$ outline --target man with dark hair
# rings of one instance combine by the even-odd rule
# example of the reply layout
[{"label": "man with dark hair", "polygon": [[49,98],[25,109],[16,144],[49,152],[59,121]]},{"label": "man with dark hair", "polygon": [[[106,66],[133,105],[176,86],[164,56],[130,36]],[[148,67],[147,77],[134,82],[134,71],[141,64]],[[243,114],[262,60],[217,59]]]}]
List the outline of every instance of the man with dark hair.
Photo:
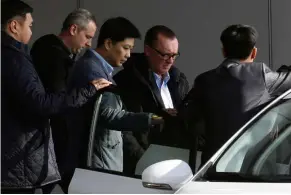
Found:
[{"label": "man with dark hair", "polygon": [[162,145],[187,147],[187,140],[178,135],[182,132],[180,125],[175,116],[177,112],[176,110],[187,93],[189,89],[189,85],[186,77],[177,67],[173,66],[175,61],[179,56],[178,40],[174,32],[166,26],[158,25],[149,29],[146,34],[144,42],[144,53],[140,53],[133,54],[123,66],[125,68],[115,75],[114,79],[120,89],[122,99],[127,109],[134,112],[152,112],[162,116],[165,119],[166,123],[162,133],[158,133],[158,131],[144,132],[128,132],[124,133],[124,172],[128,175],[133,175],[138,161],[150,144],[157,144]]},{"label": "man with dark hair", "polygon": [[100,32],[98,37],[97,46],[98,48],[103,47],[107,39],[110,38],[113,43],[121,42],[125,40],[125,38],[136,38],[140,39],[140,33],[138,29],[128,20],[125,18],[121,17],[117,17],[115,18],[111,18],[106,21],[102,26],[102,33],[100,29]]},{"label": "man with dark hair", "polygon": [[[202,121],[204,125],[206,144],[202,153],[202,164],[206,163],[213,154],[244,124],[266,103],[286,90],[291,88],[291,75],[290,70],[285,72],[274,72],[267,66],[263,63],[259,62],[254,62],[257,54],[256,41],[257,43],[258,34],[254,27],[239,24],[227,27],[222,33],[220,38],[223,47],[222,50],[225,60],[216,68],[200,75],[195,79],[194,86],[185,99],[180,111],[181,116],[187,120],[189,127]],[[197,132],[194,128],[189,128],[195,139],[199,136]]]},{"label": "man with dark hair", "polygon": [[77,89],[73,89],[69,92],[50,93],[46,92],[34,68],[28,52],[27,45],[32,35],[31,28],[33,20],[31,14],[33,10],[30,6],[21,1],[11,1],[1,2],[2,15],[1,22],[2,29],[1,34],[1,87],[1,103],[2,107],[1,124],[1,193],[34,193],[36,188],[41,188],[44,193],[49,193],[56,181],[60,180],[60,176],[57,167],[49,123],[49,117],[53,114],[63,112],[70,108],[82,106],[87,101],[96,94],[96,90],[107,86],[111,83],[104,79],[88,81],[84,88]]},{"label": "man with dark hair", "polygon": [[[99,109],[94,108],[94,102],[87,104],[87,106],[74,112],[70,113],[70,121],[71,128],[80,129],[86,133],[90,127],[92,117],[92,113],[98,110],[98,122],[96,128],[96,134],[94,138],[94,148],[92,162],[92,167],[123,172],[123,143],[121,131],[129,131],[134,130],[142,132],[148,131],[151,126],[163,122],[161,119],[155,117],[149,113],[134,113],[125,111],[117,89],[114,89],[105,91],[98,105]],[[114,83],[112,77],[113,67],[120,67],[130,57],[130,53],[134,46],[134,42],[136,38],[140,38],[140,34],[137,28],[128,20],[122,17],[115,17],[107,20],[102,26],[99,34],[97,48],[88,50],[78,61],[74,69],[72,77],[69,82],[70,87],[83,87],[89,80],[93,79],[104,78]],[[80,160],[86,160],[87,148],[84,147],[84,151],[81,155]],[[88,146],[88,135],[83,145]],[[80,167],[84,166],[85,162],[80,162]]]},{"label": "man with dark hair", "polygon": [[[50,92],[58,92],[66,89],[67,85],[67,81],[69,77],[77,56],[83,48],[91,47],[92,38],[94,37],[97,27],[95,18],[88,10],[79,8],[69,14],[64,21],[61,31],[59,35],[49,34],[41,37],[32,45],[31,54],[35,67],[46,90]],[[73,146],[68,145],[73,138],[72,136],[72,132],[68,132],[66,125],[65,116],[66,112],[61,114],[55,115],[50,118],[50,122],[52,129],[52,133],[57,162],[62,178],[61,186],[62,186],[65,193],[72,174],[67,174],[67,169],[69,168],[68,155],[71,155]]]}]

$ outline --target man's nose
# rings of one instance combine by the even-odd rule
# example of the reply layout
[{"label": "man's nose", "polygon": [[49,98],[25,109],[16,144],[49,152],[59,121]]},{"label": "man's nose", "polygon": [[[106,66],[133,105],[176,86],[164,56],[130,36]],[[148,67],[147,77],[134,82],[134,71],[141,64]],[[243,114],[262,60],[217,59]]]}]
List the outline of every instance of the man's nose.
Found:
[{"label": "man's nose", "polygon": [[86,43],[86,47],[91,47],[92,43],[93,42],[89,41]]},{"label": "man's nose", "polygon": [[167,62],[172,64],[172,62],[173,64],[175,60],[174,57],[170,57],[167,61]]},{"label": "man's nose", "polygon": [[127,52],[126,54],[126,58],[130,58],[131,52]]}]

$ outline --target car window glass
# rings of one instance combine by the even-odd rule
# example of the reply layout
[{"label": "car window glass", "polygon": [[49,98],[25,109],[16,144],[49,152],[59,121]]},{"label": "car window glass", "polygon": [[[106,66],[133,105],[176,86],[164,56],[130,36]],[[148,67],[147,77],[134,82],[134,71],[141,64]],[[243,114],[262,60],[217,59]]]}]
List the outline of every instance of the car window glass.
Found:
[{"label": "car window glass", "polygon": [[[254,123],[250,126],[248,130],[237,140],[234,143],[227,151],[219,160],[216,166],[216,172],[221,172],[249,173],[254,167],[256,160],[260,159],[260,155],[264,154],[270,158],[271,158],[272,152],[266,153],[266,151],[273,145],[273,151],[281,152],[278,157],[278,161],[273,161],[274,165],[272,166],[277,166],[275,162],[284,162],[289,163],[291,150],[283,152],[282,151],[281,147],[285,147],[290,148],[290,144],[288,140],[290,140],[290,135],[283,138],[280,137],[286,132],[289,131],[291,122],[291,99],[285,102],[276,106],[271,109]],[[271,174],[280,174],[279,168],[278,170]],[[274,146],[275,142],[278,147]],[[267,163],[271,161],[263,161]],[[260,173],[257,170],[256,173]],[[257,164],[257,169],[259,167]]]},{"label": "car window glass", "polygon": [[291,175],[291,150],[289,150],[291,147],[291,126],[289,126],[284,132],[280,134],[276,142],[272,142],[263,153],[259,157],[255,162],[254,166],[252,170],[253,175],[267,175],[271,176],[284,175]]}]

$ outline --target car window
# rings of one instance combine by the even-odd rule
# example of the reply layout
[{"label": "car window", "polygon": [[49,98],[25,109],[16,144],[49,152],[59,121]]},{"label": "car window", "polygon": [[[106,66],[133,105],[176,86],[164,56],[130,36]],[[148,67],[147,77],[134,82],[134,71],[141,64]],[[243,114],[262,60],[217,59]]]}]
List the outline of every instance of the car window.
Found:
[{"label": "car window", "polygon": [[282,102],[271,109],[261,117],[246,130],[223,155],[216,163],[216,172],[241,173],[251,175],[267,176],[282,175],[290,175],[291,157],[291,100],[287,100]]},{"label": "car window", "polygon": [[291,147],[291,126],[290,126],[282,133],[281,133],[277,140],[277,141],[271,143],[263,153],[257,159],[254,164],[252,172],[253,172],[253,175],[270,175],[274,176],[279,175],[291,175],[291,151],[289,150]]}]

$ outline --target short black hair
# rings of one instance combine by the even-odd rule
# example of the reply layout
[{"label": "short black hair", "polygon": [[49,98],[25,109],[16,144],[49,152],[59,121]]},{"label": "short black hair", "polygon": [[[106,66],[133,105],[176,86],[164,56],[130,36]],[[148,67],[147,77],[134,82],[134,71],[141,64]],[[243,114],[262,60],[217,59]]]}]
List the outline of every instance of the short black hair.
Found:
[{"label": "short black hair", "polygon": [[149,46],[152,47],[153,47],[155,42],[158,38],[158,35],[161,34],[164,36],[165,36],[172,39],[176,37],[176,34],[169,28],[163,25],[158,25],[151,27],[146,33],[144,43],[144,44]]},{"label": "short black hair", "polygon": [[6,0],[1,2],[1,25],[3,30],[9,22],[13,19],[18,16],[24,18],[22,19],[26,19],[26,15],[27,13],[31,13],[33,12],[33,8],[27,4],[22,1],[18,0]]},{"label": "short black hair", "polygon": [[97,43],[97,47],[101,47],[104,43],[106,39],[111,39],[113,43],[121,42],[127,38],[136,38],[140,39],[141,35],[139,31],[136,26],[127,19],[123,17],[114,17],[116,18],[111,18],[104,22],[100,29]]},{"label": "short black hair", "polygon": [[224,49],[225,55],[226,58],[241,59],[246,59],[250,55],[252,50],[256,44],[258,37],[258,33],[254,27],[248,25],[236,24],[235,25],[231,25],[226,28],[222,33],[220,39],[222,43]]}]

